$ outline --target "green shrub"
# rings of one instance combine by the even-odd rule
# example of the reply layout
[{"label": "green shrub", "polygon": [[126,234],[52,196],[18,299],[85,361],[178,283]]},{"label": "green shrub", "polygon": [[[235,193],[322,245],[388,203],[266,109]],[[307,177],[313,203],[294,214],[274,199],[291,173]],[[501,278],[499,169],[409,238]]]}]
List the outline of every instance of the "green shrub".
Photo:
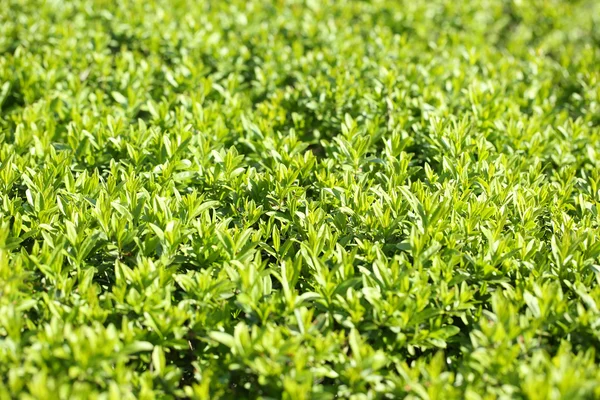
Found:
[{"label": "green shrub", "polygon": [[246,399],[496,399],[568,399],[600,397],[600,88],[600,3],[593,0],[362,1],[306,0],[199,1],[185,0],[5,0],[0,17],[0,398],[34,399],[229,398]]}]

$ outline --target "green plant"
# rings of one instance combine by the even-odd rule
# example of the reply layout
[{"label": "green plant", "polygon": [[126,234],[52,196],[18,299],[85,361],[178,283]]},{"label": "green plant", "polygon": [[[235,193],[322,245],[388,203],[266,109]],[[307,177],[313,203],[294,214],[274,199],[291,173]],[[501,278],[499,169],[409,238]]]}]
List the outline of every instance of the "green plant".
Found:
[{"label": "green plant", "polygon": [[600,216],[600,58],[599,3],[591,0],[363,1],[264,0],[216,2],[181,0],[75,0],[7,0],[0,12],[0,398],[48,399],[207,398],[292,399],[492,399],[496,398],[567,399],[600,397]]}]

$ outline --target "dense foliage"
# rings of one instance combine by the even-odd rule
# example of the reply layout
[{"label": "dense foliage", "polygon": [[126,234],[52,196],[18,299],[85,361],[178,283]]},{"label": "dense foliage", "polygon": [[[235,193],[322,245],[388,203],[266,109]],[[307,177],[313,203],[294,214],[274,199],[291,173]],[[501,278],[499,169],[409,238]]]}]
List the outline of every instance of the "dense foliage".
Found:
[{"label": "dense foliage", "polygon": [[0,8],[0,398],[72,399],[187,398],[381,399],[598,398],[600,390],[600,2],[593,0],[363,1],[269,0],[203,1],[181,0],[5,0]]}]

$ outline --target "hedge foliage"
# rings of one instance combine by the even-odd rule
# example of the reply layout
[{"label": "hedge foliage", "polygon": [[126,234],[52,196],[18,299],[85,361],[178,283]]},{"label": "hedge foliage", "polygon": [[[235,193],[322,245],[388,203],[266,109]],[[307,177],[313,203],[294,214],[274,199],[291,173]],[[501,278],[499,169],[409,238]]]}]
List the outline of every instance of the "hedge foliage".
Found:
[{"label": "hedge foliage", "polygon": [[600,5],[599,1],[517,0],[429,1],[245,0],[223,1],[163,0],[4,0],[0,12],[0,398],[47,399],[220,399],[509,399],[569,399],[600,398]]}]

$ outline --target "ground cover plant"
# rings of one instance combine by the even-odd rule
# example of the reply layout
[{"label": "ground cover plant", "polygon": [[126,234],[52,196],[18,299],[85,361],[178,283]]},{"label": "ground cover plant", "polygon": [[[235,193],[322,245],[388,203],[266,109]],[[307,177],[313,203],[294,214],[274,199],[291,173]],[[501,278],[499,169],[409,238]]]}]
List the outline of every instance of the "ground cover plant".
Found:
[{"label": "ground cover plant", "polygon": [[0,399],[160,399],[164,398],[225,399],[454,399],[583,399],[600,398],[600,215],[600,3],[596,1],[441,0],[423,1],[246,0],[224,1],[160,0],[3,0],[0,15]]}]

